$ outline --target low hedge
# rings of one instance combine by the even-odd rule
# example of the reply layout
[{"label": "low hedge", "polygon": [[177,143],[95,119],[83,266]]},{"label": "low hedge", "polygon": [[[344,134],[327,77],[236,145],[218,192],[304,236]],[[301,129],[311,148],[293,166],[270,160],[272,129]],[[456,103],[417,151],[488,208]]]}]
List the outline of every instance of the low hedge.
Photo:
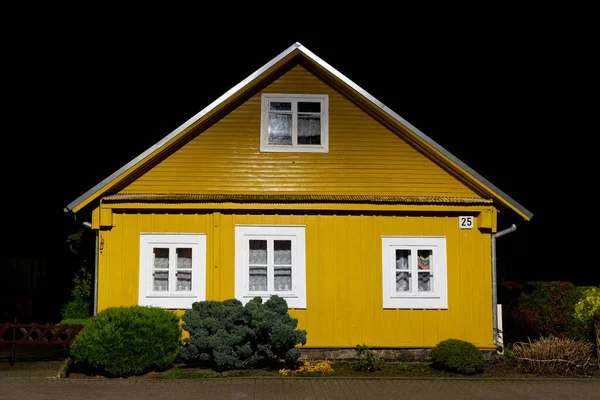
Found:
[{"label": "low hedge", "polygon": [[173,312],[165,309],[142,306],[131,306],[110,308],[102,311],[89,319],[85,327],[78,335],[71,347],[71,355],[75,362],[84,368],[88,366],[102,374],[113,377],[120,377],[144,374],[149,371],[163,369],[172,365],[178,353],[182,331],[179,324],[179,317]]}]

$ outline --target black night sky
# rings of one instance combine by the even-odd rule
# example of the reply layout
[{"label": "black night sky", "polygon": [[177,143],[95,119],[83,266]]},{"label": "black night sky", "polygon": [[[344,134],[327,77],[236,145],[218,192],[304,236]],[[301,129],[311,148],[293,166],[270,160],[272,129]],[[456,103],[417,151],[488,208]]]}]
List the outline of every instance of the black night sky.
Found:
[{"label": "black night sky", "polygon": [[[181,13],[172,19],[143,18],[132,13],[82,12],[79,18],[68,18],[53,8],[48,19],[43,10],[16,10],[3,41],[3,78],[4,118],[2,170],[8,257],[37,256],[48,257],[50,269],[61,270],[64,241],[73,228],[62,208],[162,138],[295,42],[299,42],[386,105],[533,213],[531,222],[521,222],[508,210],[500,215],[499,230],[516,223],[517,231],[498,239],[499,281],[568,280],[581,285],[600,285],[600,268],[593,258],[598,220],[595,204],[595,136],[598,130],[582,123],[592,110],[597,114],[597,71],[595,57],[597,42],[590,46],[592,30],[585,22],[585,10],[496,10],[476,18],[463,16],[445,19],[441,23],[430,15],[397,14],[387,24],[360,12],[352,19],[342,19],[342,28],[326,31],[318,28],[267,30],[258,29],[269,20],[262,17],[244,27],[219,15]],[[391,27],[386,32],[375,30],[382,24]]]}]

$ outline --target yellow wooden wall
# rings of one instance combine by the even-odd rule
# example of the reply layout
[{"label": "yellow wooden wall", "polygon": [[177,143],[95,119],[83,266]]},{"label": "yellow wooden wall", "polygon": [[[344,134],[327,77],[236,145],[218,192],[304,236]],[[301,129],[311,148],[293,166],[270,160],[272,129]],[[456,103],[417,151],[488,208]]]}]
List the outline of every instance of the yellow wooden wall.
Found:
[{"label": "yellow wooden wall", "polygon": [[[233,194],[323,194],[478,197],[475,193],[343,96],[301,66],[296,66],[235,109],[122,190],[122,193]],[[329,153],[260,153],[261,93],[329,94]],[[450,120],[448,129],[454,129]]]},{"label": "yellow wooden wall", "polygon": [[[223,213],[181,214],[124,213],[116,211],[113,216],[114,228],[100,232],[99,277],[98,305],[100,310],[113,306],[136,305],[138,297],[139,237],[141,232],[194,232],[207,234],[206,283],[207,300],[222,300],[234,297],[234,228],[236,224],[297,224],[306,226],[307,310],[291,310],[290,314],[299,319],[299,327],[307,330],[307,347],[351,348],[364,343],[371,347],[430,347],[447,338],[458,338],[469,341],[482,348],[493,348],[491,299],[491,254],[489,233],[482,233],[478,230],[460,230],[456,216],[308,215],[268,215]],[[447,237],[448,295],[448,310],[382,310],[381,235],[439,235]]]}]

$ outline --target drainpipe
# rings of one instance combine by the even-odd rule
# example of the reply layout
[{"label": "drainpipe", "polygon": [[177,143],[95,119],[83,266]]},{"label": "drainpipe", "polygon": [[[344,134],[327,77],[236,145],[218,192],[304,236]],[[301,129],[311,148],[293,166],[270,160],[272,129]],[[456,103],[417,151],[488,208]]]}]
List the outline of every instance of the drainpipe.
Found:
[{"label": "drainpipe", "polygon": [[517,227],[514,223],[512,226],[506,229],[491,235],[492,266],[492,286],[493,316],[493,331],[494,343],[497,347],[499,345],[498,336],[498,326],[497,303],[497,277],[496,266],[497,262],[496,251],[496,239],[507,234],[515,231]]},{"label": "drainpipe", "polygon": [[93,315],[97,315],[98,303],[97,301],[98,297],[98,254],[99,230],[96,230],[95,235],[95,250],[94,273],[94,288],[93,307],[92,312],[93,310]]}]

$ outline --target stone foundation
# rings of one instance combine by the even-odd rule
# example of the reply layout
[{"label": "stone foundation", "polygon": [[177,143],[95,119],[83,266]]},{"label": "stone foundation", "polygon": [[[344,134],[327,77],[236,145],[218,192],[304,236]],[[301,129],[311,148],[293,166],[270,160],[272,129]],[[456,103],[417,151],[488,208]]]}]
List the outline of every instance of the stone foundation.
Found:
[{"label": "stone foundation", "polygon": [[[431,349],[391,349],[372,349],[375,355],[387,361],[406,362],[430,361],[430,353]],[[351,361],[355,355],[355,348],[350,349],[301,349],[302,354],[299,360],[342,360]],[[485,360],[489,360],[495,352],[494,350],[481,350]]]}]

